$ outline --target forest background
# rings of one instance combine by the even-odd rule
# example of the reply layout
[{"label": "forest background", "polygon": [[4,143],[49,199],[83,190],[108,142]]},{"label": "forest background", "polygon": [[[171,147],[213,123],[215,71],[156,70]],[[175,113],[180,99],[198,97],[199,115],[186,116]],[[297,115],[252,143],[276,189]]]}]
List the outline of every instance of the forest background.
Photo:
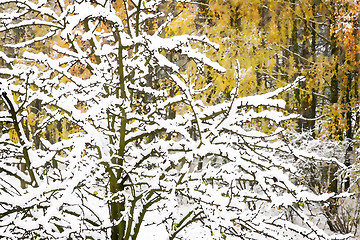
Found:
[{"label": "forest background", "polygon": [[[279,217],[305,228],[286,225],[294,233],[308,239],[331,239],[331,233],[343,239],[356,236],[360,220],[359,172],[360,72],[360,0],[264,0],[244,1],[240,0],[156,1],[22,1],[1,0],[0,49],[1,78],[0,121],[1,193],[5,200],[0,199],[0,228],[4,237],[43,238],[95,238],[131,239],[141,238],[140,227],[146,211],[164,211],[157,204],[182,195],[181,202],[173,208],[180,208],[192,201],[201,205],[176,216],[168,215],[157,226],[167,223],[168,238],[205,239],[201,235],[215,238],[276,239],[277,234],[289,239],[293,235],[276,229],[283,223],[267,221],[272,227],[263,228],[254,220],[261,211],[258,202],[263,202],[264,194],[251,196],[232,192],[232,182],[221,175],[206,176],[207,166],[219,164],[218,158],[231,163],[231,153],[210,151],[214,143],[234,148],[227,140],[205,140],[225,133],[240,139],[235,142],[269,162],[287,155],[283,165],[275,164],[290,181],[279,188],[278,180],[283,178],[272,173],[263,178],[270,187],[264,189],[256,173],[251,180],[239,176],[241,191],[265,192],[265,202],[275,203],[270,208],[285,209]],[[215,219],[226,219],[222,214],[210,216],[220,205],[208,202],[209,208],[203,206],[202,200],[211,186],[218,185],[219,196],[230,199],[225,212],[237,212],[230,205],[233,197],[246,204],[253,217],[242,222],[235,217],[227,225]],[[92,182],[80,181],[71,188],[77,199],[78,209],[65,202],[58,204],[63,195],[61,186],[67,179],[65,172],[69,171],[69,182],[87,163],[93,178]],[[231,129],[208,130],[206,125],[219,127],[230,114],[245,116],[233,125],[245,130],[247,137],[240,136]],[[108,223],[95,211],[81,201],[90,202],[91,197],[109,207]],[[299,191],[299,199],[290,186],[290,182],[307,190],[322,199],[308,205]],[[292,207],[277,204],[272,193],[280,195],[283,190],[295,195]],[[202,224],[210,229],[210,236],[200,232],[195,238],[194,232],[180,233],[191,225],[197,230]],[[196,178],[200,181],[194,188],[203,194],[193,200],[187,189]],[[173,191],[162,185],[154,187],[149,179],[177,183]],[[79,229],[73,230],[66,218],[67,213],[80,220]],[[130,182],[132,172],[126,167],[127,161],[134,169],[134,177],[149,188]],[[41,214],[48,217],[51,231],[37,221]],[[16,195],[35,203],[25,206],[14,200]],[[70,171],[71,157],[88,162],[77,165]],[[285,151],[282,146],[268,147],[276,141],[292,146]],[[302,209],[315,224],[308,223],[296,209]],[[110,150],[95,141],[102,138],[107,139]],[[249,103],[258,96],[267,96],[262,103]],[[267,172],[269,165],[256,163],[256,168]],[[234,177],[238,173],[219,167],[223,173]],[[263,135],[252,135],[253,130],[271,137],[263,142]],[[170,141],[167,150],[161,149],[162,141]],[[152,169],[161,169],[164,175],[153,175]],[[188,179],[182,175],[189,160]],[[230,111],[216,110],[215,106],[227,106]],[[123,102],[103,101],[113,96]],[[276,103],[274,97],[285,100],[286,105]],[[246,152],[249,156],[248,163],[259,158]],[[226,116],[212,125],[211,121],[222,115]],[[127,196],[126,186],[131,186],[133,193]],[[51,211],[62,212],[62,216],[49,215]],[[131,165],[134,155],[141,160]],[[98,137],[78,139],[88,134]],[[267,114],[268,108],[280,115]],[[59,182],[60,186],[52,186],[50,181]],[[25,228],[28,221],[37,223]],[[98,85],[104,89],[95,94]],[[188,138],[185,147],[179,143]],[[91,12],[82,13],[81,6]],[[189,112],[192,120],[184,120]],[[95,112],[95,105],[104,109]],[[86,218],[88,209],[93,218]],[[181,173],[176,178],[173,169]],[[313,229],[325,229],[324,234]],[[98,78],[108,79],[109,85]],[[264,153],[258,154],[259,149],[266,149]],[[165,128],[154,127],[163,123]],[[110,155],[108,162],[103,157]]]}]

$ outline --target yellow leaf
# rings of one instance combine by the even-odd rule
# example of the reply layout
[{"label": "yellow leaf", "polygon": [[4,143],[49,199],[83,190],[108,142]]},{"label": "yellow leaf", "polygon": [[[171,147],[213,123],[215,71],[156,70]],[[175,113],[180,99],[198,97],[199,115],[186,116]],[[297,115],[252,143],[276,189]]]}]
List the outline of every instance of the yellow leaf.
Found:
[{"label": "yellow leaf", "polygon": [[31,112],[30,112],[27,118],[28,123],[30,126],[34,126],[36,123],[37,117],[35,113]]}]

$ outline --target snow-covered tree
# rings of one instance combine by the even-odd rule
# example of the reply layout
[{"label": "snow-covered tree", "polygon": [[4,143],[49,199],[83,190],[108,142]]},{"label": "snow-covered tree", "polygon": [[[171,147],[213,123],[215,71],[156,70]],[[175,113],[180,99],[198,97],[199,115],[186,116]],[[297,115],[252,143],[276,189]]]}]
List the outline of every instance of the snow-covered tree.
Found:
[{"label": "snow-covered tree", "polygon": [[[332,194],[314,195],[303,186],[296,186],[291,180],[291,174],[296,171],[291,164],[291,149],[277,138],[280,132],[279,123],[292,117],[279,110],[285,108],[285,102],[276,98],[278,94],[289,89],[292,85],[267,94],[238,98],[239,84],[246,70],[237,68],[237,87],[232,90],[232,100],[207,107],[201,100],[201,93],[211,86],[199,87],[196,81],[196,75],[204,72],[205,67],[224,73],[224,69],[194,46],[219,47],[204,37],[188,35],[164,37],[164,30],[176,12],[166,10],[167,3],[160,1],[103,1],[53,1],[1,0],[0,31],[6,44],[0,54],[4,64],[0,70],[1,78],[0,195],[0,236],[9,239],[152,239],[222,239],[226,236],[243,239],[334,239],[312,222],[305,204],[327,200]],[[47,140],[46,132],[51,123],[69,123],[75,131],[53,143]],[[42,29],[37,36],[26,36],[16,43],[11,34],[18,29],[29,30],[35,28]],[[251,127],[251,123],[257,123],[264,118],[275,132],[263,133]],[[197,64],[195,76],[186,74],[187,64]],[[36,47],[45,42],[50,50],[42,52]],[[36,116],[31,111],[35,102],[41,107]],[[16,58],[8,55],[6,49],[17,49]],[[174,53],[178,58],[169,58],[168,52]]]}]

